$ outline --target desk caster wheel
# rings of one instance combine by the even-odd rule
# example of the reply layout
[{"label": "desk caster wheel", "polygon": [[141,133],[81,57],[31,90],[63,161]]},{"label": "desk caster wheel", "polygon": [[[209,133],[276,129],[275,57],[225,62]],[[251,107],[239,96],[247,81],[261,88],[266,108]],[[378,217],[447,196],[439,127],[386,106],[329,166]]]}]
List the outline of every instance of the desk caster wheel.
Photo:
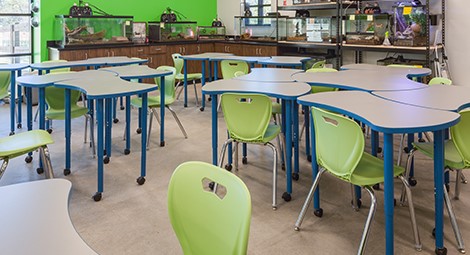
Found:
[{"label": "desk caster wheel", "polygon": [[107,155],[105,158],[104,156],[103,162],[104,164],[108,164],[110,160],[110,159]]},{"label": "desk caster wheel", "polygon": [[141,128],[137,128],[136,131],[137,134],[141,134],[142,130]]},{"label": "desk caster wheel", "polygon": [[121,105],[120,110],[124,110],[125,108],[126,107],[122,106]]},{"label": "desk caster wheel", "polygon": [[185,109],[187,106],[187,104],[184,104]]},{"label": "desk caster wheel", "polygon": [[25,158],[25,162],[27,163],[31,163],[33,158],[31,158],[33,157],[29,155]]},{"label": "desk caster wheel", "polygon": [[406,147],[402,150],[406,153],[409,153],[410,151],[411,150],[407,147]]},{"label": "desk caster wheel", "polygon": [[377,153],[382,153],[382,147],[378,147],[377,149]]},{"label": "desk caster wheel", "polygon": [[201,107],[200,110],[202,113],[204,111],[204,107]]},{"label": "desk caster wheel", "polygon": [[113,120],[113,123],[118,123],[119,122],[119,118],[118,120],[117,118]]},{"label": "desk caster wheel", "polygon": [[46,130],[48,131],[47,132],[50,134],[54,131],[50,128]]},{"label": "desk caster wheel", "polygon": [[444,246],[443,248],[436,248],[435,251],[436,255],[445,255],[447,254],[447,250]]},{"label": "desk caster wheel", "polygon": [[324,209],[320,208],[316,210],[314,210],[314,215],[320,218],[323,216],[323,210]]},{"label": "desk caster wheel", "polygon": [[71,172],[71,170],[69,169],[64,169],[63,173],[64,173],[65,176],[69,175]]},{"label": "desk caster wheel", "polygon": [[232,165],[231,164],[227,164],[223,167],[228,171],[231,171],[232,169]]},{"label": "desk caster wheel", "polygon": [[[357,209],[361,208],[362,204],[362,203],[361,199],[356,199],[357,207]],[[352,200],[351,201],[351,205],[355,206],[354,205],[354,204]]]},{"label": "desk caster wheel", "polygon": [[15,134],[15,132],[11,131],[9,134],[9,136],[11,136]]},{"label": "desk caster wheel", "polygon": [[22,124],[20,123],[18,123],[17,126],[17,128],[21,129],[22,128]]},{"label": "desk caster wheel", "polygon": [[292,179],[296,181],[300,180],[299,179],[299,174],[297,173],[293,173],[292,175]]},{"label": "desk caster wheel", "polygon": [[376,190],[380,190],[380,184],[375,184],[374,186],[373,184],[373,189]]},{"label": "desk caster wheel", "polygon": [[145,177],[140,176],[140,178],[139,176],[136,180],[139,185],[143,185],[144,184],[146,180]]},{"label": "desk caster wheel", "polygon": [[44,169],[42,168],[37,168],[36,171],[38,175],[39,173],[39,175],[44,173]]},{"label": "desk caster wheel", "polygon": [[284,192],[282,196],[282,198],[285,199],[283,200],[287,202],[291,201],[291,194],[290,194],[286,192]]},{"label": "desk caster wheel", "polygon": [[246,165],[247,164],[248,164],[247,158],[245,157],[243,157],[242,160],[242,164]]},{"label": "desk caster wheel", "polygon": [[417,180],[416,180],[412,177],[411,176],[408,180],[408,181],[411,187],[412,186],[416,186],[417,184]]},{"label": "desk caster wheel", "polygon": [[96,192],[92,197],[95,202],[97,202],[101,200],[102,198],[102,193],[100,192]]},{"label": "desk caster wheel", "polygon": [[130,150],[129,149],[125,149],[124,152],[125,156],[126,155],[130,154]]},{"label": "desk caster wheel", "polygon": [[421,142],[425,142],[425,139],[421,138],[419,138],[418,141]]},{"label": "desk caster wheel", "polygon": [[281,168],[284,172],[286,168],[285,166],[285,163],[283,163],[281,164]]},{"label": "desk caster wheel", "polygon": [[310,162],[312,162],[312,156],[310,155],[307,156],[307,161]]},{"label": "desk caster wheel", "polygon": [[213,99],[210,97],[208,97],[208,101],[211,101]]},{"label": "desk caster wheel", "polygon": [[165,141],[161,141],[160,143],[160,147],[164,147],[165,145]]}]

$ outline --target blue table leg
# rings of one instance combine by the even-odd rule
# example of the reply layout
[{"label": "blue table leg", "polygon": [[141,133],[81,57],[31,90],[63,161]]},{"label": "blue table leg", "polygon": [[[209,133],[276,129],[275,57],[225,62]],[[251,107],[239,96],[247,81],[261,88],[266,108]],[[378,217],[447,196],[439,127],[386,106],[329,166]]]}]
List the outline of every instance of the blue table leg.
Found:
[{"label": "blue table leg", "polygon": [[39,104],[39,128],[45,130],[45,89],[44,87],[40,87],[38,90]]},{"label": "blue table leg", "polygon": [[[435,239],[436,253],[439,251],[446,251],[443,238],[444,236],[443,231],[444,225],[443,221],[444,191],[443,189],[444,185],[444,135],[442,130],[434,131],[434,178],[435,200]],[[444,252],[439,254],[445,254]]]},{"label": "blue table leg", "polygon": [[291,199],[292,187],[292,138],[293,140],[292,131],[292,106],[293,102],[290,100],[283,100],[282,104],[286,106],[286,121],[282,124],[285,128],[286,151],[286,191],[283,195],[284,200],[288,201]]},{"label": "blue table leg", "polygon": [[[23,100],[21,87],[18,86],[17,89],[17,112],[18,116],[17,121],[17,128],[22,128],[22,104]],[[18,77],[22,76],[21,75],[21,70],[18,70],[17,73]],[[16,85],[16,77],[11,76],[12,81],[14,79]]]},{"label": "blue table leg", "polygon": [[112,101],[112,118],[115,123],[116,123],[120,120],[117,119],[117,102],[118,98],[113,98]]},{"label": "blue table leg", "polygon": [[209,60],[208,62],[209,78],[209,82],[211,82],[213,78],[212,65],[212,61]]},{"label": "blue table leg", "polygon": [[184,92],[184,107],[187,107],[187,100],[188,102],[187,93],[187,61],[185,58],[183,62],[184,79],[184,88],[183,86]]},{"label": "blue table leg", "polygon": [[[412,148],[413,148],[414,137],[414,133],[408,133],[407,135],[408,139],[408,143],[407,146],[409,150]],[[410,165],[409,176],[410,179],[413,178],[414,174],[414,159],[413,157]]]},{"label": "blue table leg", "polygon": [[[202,60],[202,71],[201,86],[204,86],[205,84],[206,67],[206,61],[204,60]],[[202,95],[201,111],[203,111],[205,107],[205,95],[203,92]]]},{"label": "blue table leg", "polygon": [[131,118],[130,113],[130,107],[131,109],[130,102],[130,96],[126,96],[126,105],[125,109],[126,113],[126,128],[125,132],[126,146],[124,153],[126,155],[128,155],[130,152],[131,145],[130,136]]},{"label": "blue table leg", "polygon": [[[148,101],[148,94],[143,92],[142,97],[142,124],[141,145],[141,173],[137,180],[138,184],[140,185],[144,184],[145,180],[146,172],[146,155],[147,149],[146,151],[147,145],[146,146],[147,140],[147,123]],[[162,81],[162,86],[160,87],[164,87],[164,83]],[[163,125],[163,117],[162,119],[162,127]]]},{"label": "blue table leg", "polygon": [[217,121],[218,121],[217,103],[218,99],[217,100],[217,95],[211,95],[212,101],[211,99],[212,125],[212,161],[213,165],[217,165],[218,163],[218,157],[217,153],[218,147],[218,125]]},{"label": "blue table leg", "polygon": [[106,150],[105,164],[108,163],[111,156],[111,137],[112,117],[112,103],[114,99],[105,99],[105,152]]},{"label": "blue table leg", "polygon": [[[231,166],[233,162],[233,152],[232,147],[233,149],[233,143],[230,143],[226,146],[228,147],[227,150],[227,161],[229,166]],[[228,131],[227,133],[227,138],[230,138]]]},{"label": "blue table leg", "polygon": [[66,175],[70,174],[71,168],[71,91],[70,89],[66,89],[64,90],[65,96],[65,144],[65,164],[64,175]]},{"label": "blue table leg", "polygon": [[293,130],[292,135],[293,133],[294,151],[294,172],[293,176],[294,180],[298,180],[299,178],[299,119],[298,114],[299,110],[299,106],[296,101],[293,101]]},{"label": "blue table leg", "polygon": [[[312,160],[311,158],[312,178],[312,183],[313,183],[318,173],[318,167],[316,155],[316,151],[315,130],[313,121],[313,117],[309,113],[310,131],[311,135],[310,140],[311,148],[311,152]],[[320,190],[319,186],[314,193],[313,200],[313,206],[315,211],[317,211],[321,210],[320,207]]]},{"label": "blue table leg", "polygon": [[104,189],[104,170],[103,172],[104,164],[103,160],[104,154],[104,126],[103,124],[104,118],[103,114],[104,110],[103,99],[97,99],[96,102],[97,114],[96,112],[97,118],[97,156],[98,154],[97,161],[97,191],[93,197],[94,200],[97,201],[101,200],[102,193]]},{"label": "blue table leg", "polygon": [[[162,76],[160,78],[160,85],[161,83],[160,90],[160,101],[161,99],[160,106],[160,117],[161,121],[160,130],[160,145],[161,147],[165,146],[164,131],[164,127],[165,121],[164,123],[165,115],[165,78],[166,77]],[[143,117],[147,115],[142,115],[142,118],[145,118]]]},{"label": "blue table leg", "polygon": [[304,110],[304,114],[305,132],[305,144],[307,159],[308,161],[312,161],[312,157],[310,149],[310,123],[309,119],[310,115],[309,107],[304,106],[303,108]]},{"label": "blue table leg", "polygon": [[394,254],[394,190],[393,185],[394,177],[393,170],[394,166],[393,151],[393,134],[384,133],[384,198],[385,218],[386,224],[385,228],[386,234],[386,254],[390,255]]},{"label": "blue table leg", "polygon": [[10,134],[8,135],[12,135],[15,134],[15,116],[16,92],[16,84],[15,77],[16,73],[15,71],[11,71],[11,75],[10,82],[11,80],[10,87],[10,96],[11,94],[10,103]]},{"label": "blue table leg", "polygon": [[214,81],[218,80],[218,71],[219,61],[214,61]]},{"label": "blue table leg", "polygon": [[[29,87],[25,87],[26,98],[27,104],[27,127],[28,131],[32,130],[32,89]],[[32,152],[29,152],[28,155],[31,156],[32,156]]]}]

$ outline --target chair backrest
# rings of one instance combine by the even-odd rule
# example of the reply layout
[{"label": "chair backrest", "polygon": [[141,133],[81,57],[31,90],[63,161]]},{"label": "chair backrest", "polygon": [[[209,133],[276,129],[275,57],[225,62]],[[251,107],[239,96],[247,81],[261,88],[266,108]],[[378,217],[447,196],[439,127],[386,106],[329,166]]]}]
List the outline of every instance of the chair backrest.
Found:
[{"label": "chair backrest", "polygon": [[[59,73],[70,72],[70,68],[68,67],[66,68],[59,68],[50,70],[50,73]],[[41,63],[54,63],[63,62],[67,62],[67,60],[47,60],[49,61],[44,61]]]},{"label": "chair backrest", "polygon": [[[165,76],[165,97],[168,97],[175,98],[175,80],[176,70],[174,67],[170,66],[161,66],[157,67],[157,70],[167,71],[171,71],[173,75],[169,75]],[[155,78],[155,82],[159,87],[160,85],[160,77],[156,77],[158,78]]]},{"label": "chair backrest", "polygon": [[[328,87],[322,86],[311,86],[312,90],[312,93],[326,92],[331,91],[337,91],[337,88]],[[308,72],[336,72],[339,71],[333,68],[312,68],[305,71]]]},{"label": "chair backrest", "polygon": [[181,54],[177,53],[172,54],[172,56],[173,61],[174,65],[174,66],[176,69],[176,75],[181,75],[182,73],[183,66],[184,64],[184,60],[180,58]]},{"label": "chair backrest", "polygon": [[[249,234],[251,215],[251,196],[243,181],[233,174],[216,166],[202,162],[186,162],[177,167],[170,180],[168,194],[168,206],[170,221],[185,255],[198,254],[246,254]],[[205,188],[208,182],[216,182],[220,192],[215,193]]]},{"label": "chair backrest", "polygon": [[249,67],[248,65],[245,61],[233,60],[222,60],[221,63],[221,70],[223,79],[230,79],[236,77],[235,74],[237,72],[242,72],[246,75],[249,71]]},{"label": "chair backrest", "polygon": [[11,73],[8,71],[3,71],[1,72],[0,73],[0,99],[2,99],[8,96],[8,90],[10,86]]},{"label": "chair backrest", "polygon": [[323,68],[325,67],[326,61],[324,60],[320,61],[318,61],[312,64],[312,67],[311,65],[310,69],[314,69]]},{"label": "chair backrest", "polygon": [[349,181],[350,177],[361,158],[364,150],[364,136],[360,127],[355,121],[337,114],[326,111],[318,108],[312,107],[312,115],[314,119],[316,155],[318,164],[323,167],[336,176],[345,180]]},{"label": "chair backrest", "polygon": [[265,95],[257,94],[248,94],[226,93],[221,96],[221,104],[223,111],[226,124],[230,137],[236,140],[239,140],[253,142],[261,142],[268,127],[272,112],[272,103],[270,98]]},{"label": "chair backrest", "polygon": [[444,85],[452,85],[452,81],[450,79],[442,77],[435,77],[431,79],[428,83],[428,85],[435,85],[439,84]]},{"label": "chair backrest", "polygon": [[234,73],[234,77],[238,77],[248,74],[242,71],[237,71]]},{"label": "chair backrest", "polygon": [[450,128],[451,137],[459,152],[464,160],[466,167],[470,166],[470,110],[466,110],[460,112],[461,117],[460,122]]},{"label": "chair backrest", "polygon": [[[65,111],[65,92],[64,94],[65,89],[63,88],[59,88],[52,86],[46,87],[45,98],[46,102],[48,105],[49,109],[57,111]],[[75,90],[71,90],[71,104],[72,106],[77,105],[77,103],[80,97],[80,91]]]}]

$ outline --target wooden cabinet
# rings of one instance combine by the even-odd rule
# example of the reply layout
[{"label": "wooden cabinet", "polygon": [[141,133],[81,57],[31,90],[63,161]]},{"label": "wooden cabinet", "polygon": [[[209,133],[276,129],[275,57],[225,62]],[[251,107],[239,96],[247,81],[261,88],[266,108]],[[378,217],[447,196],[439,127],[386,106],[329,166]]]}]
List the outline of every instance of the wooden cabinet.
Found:
[{"label": "wooden cabinet", "polygon": [[214,47],[216,52],[233,53],[231,54],[238,55],[243,55],[243,49],[244,45],[243,44],[235,43],[222,43],[216,42]]},{"label": "wooden cabinet", "polygon": [[243,55],[248,56],[276,56],[277,54],[277,46],[273,46],[253,45],[243,45]]}]

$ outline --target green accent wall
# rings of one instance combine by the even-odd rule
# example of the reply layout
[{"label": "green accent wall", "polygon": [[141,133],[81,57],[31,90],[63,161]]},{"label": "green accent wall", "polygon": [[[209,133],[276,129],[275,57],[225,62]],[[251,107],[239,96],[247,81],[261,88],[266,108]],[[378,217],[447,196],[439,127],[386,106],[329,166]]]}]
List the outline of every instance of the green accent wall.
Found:
[{"label": "green accent wall", "polygon": [[[167,7],[178,11],[186,16],[188,21],[197,21],[198,25],[206,26],[211,24],[217,13],[217,0],[125,0],[115,0],[111,1],[107,0],[92,0],[90,1],[85,1],[98,7],[102,10],[112,15],[117,15],[134,16],[134,21],[156,21],[160,19],[160,16]],[[68,14],[70,6],[79,1],[61,0],[40,0],[40,27],[34,31],[35,37],[34,62],[48,60],[48,52],[46,44],[47,40],[53,40],[54,16],[60,14]],[[94,12],[96,8],[92,8]]]}]

